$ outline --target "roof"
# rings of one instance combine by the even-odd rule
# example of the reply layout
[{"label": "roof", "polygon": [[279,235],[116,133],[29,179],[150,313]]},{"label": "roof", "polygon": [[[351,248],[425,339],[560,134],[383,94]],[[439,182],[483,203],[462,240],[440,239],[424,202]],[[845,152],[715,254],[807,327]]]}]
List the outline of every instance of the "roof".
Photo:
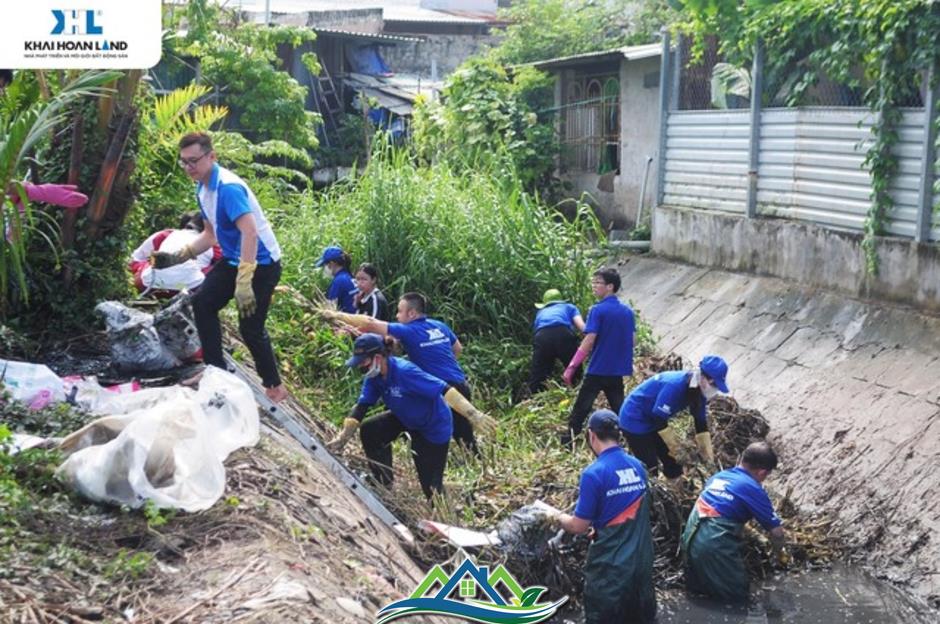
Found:
[{"label": "roof", "polygon": [[409,42],[419,42],[424,41],[424,38],[414,36],[379,33],[371,33],[330,28],[312,27],[315,32],[349,38],[364,39],[380,41]]},{"label": "roof", "polygon": [[426,93],[430,94],[441,90],[442,82],[434,82],[415,76],[401,74],[386,76],[377,76],[358,73],[350,73],[343,76],[343,81],[346,87],[363,92],[366,96],[375,98],[381,106],[398,115],[411,115],[414,101],[419,94]]},{"label": "roof", "polygon": [[541,69],[557,69],[607,61],[622,60],[632,61],[661,56],[662,50],[662,43],[652,43],[625,47],[602,51],[585,53],[550,59],[523,64]]},{"label": "roof", "polygon": [[[371,9],[381,9],[384,21],[422,23],[477,24],[481,25],[504,22],[494,14],[478,12],[428,9],[420,6],[419,0],[270,0],[270,10],[272,14],[299,13],[328,11],[334,13],[341,13],[352,10]],[[265,9],[265,0],[215,0],[216,2],[261,16]]]},{"label": "roof", "polygon": [[478,24],[483,25],[498,21],[503,22],[494,15],[483,13],[460,11],[450,11],[427,9],[419,6],[387,5],[382,7],[384,21],[401,22],[430,23],[463,24]]}]

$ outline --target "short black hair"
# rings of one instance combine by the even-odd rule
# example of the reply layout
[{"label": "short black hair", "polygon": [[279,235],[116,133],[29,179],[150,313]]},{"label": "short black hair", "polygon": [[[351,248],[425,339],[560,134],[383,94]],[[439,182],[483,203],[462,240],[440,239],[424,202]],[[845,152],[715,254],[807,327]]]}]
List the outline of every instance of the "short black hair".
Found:
[{"label": "short black hair", "polygon": [[427,306],[427,300],[424,295],[416,292],[409,292],[401,295],[401,300],[405,301],[409,308],[416,311],[417,313],[422,315],[426,314]]},{"label": "short black hair", "polygon": [[181,150],[195,144],[199,145],[206,154],[214,149],[211,136],[205,132],[191,132],[182,137],[179,142],[179,149]]},{"label": "short black hair", "polygon": [[757,441],[748,445],[742,456],[741,463],[747,467],[754,469],[764,469],[770,471],[776,469],[778,462],[778,458],[772,447],[765,441]]},{"label": "short black hair", "polygon": [[197,211],[185,213],[181,216],[178,229],[184,229],[192,223],[200,233],[204,230],[204,222],[201,213]]},{"label": "short black hair", "polygon": [[615,269],[604,267],[594,272],[593,277],[600,277],[608,285],[614,285],[614,292],[619,292],[621,285],[621,279],[619,274]]},{"label": "short black hair", "polygon": [[378,271],[376,267],[370,263],[362,263],[357,267],[356,273],[363,272],[374,280],[378,281]]},{"label": "short black hair", "polygon": [[0,69],[0,86],[6,86],[10,84],[13,80],[14,75],[12,70],[8,69]]}]

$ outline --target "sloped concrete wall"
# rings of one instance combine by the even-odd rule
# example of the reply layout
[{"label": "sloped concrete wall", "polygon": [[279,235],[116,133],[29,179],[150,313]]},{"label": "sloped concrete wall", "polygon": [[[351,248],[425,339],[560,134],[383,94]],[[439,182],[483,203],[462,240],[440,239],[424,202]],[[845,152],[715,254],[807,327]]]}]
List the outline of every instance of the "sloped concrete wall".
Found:
[{"label": "sloped concrete wall", "polygon": [[761,410],[772,426],[771,440],[782,453],[782,469],[767,482],[781,492],[790,486],[799,505],[834,515],[852,544],[889,578],[909,588],[940,607],[940,370],[940,319],[900,306],[874,304],[812,288],[819,278],[810,259],[805,263],[805,280],[790,281],[697,267],[656,258],[633,256],[622,263],[623,297],[631,300],[660,338],[660,346],[695,362],[708,352],[722,355],[729,363],[729,387],[740,404]]}]

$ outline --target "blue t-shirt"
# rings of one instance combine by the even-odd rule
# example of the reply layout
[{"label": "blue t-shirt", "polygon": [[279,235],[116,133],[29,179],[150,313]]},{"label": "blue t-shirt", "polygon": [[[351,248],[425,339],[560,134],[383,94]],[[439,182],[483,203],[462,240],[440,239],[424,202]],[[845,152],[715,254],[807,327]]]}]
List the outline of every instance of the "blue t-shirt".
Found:
[{"label": "blue t-shirt", "polygon": [[535,319],[533,325],[534,332],[538,332],[540,329],[557,326],[565,326],[574,329],[574,318],[580,315],[578,308],[570,303],[561,301],[550,303],[536,313]]},{"label": "blue t-shirt", "polygon": [[398,357],[389,357],[386,377],[379,375],[365,380],[357,403],[368,407],[374,405],[381,399],[388,408],[407,430],[420,432],[429,442],[442,445],[452,437],[452,413],[441,395],[448,386],[445,382],[425,372],[412,363]]},{"label": "blue t-shirt", "polygon": [[605,450],[583,472],[580,479],[579,496],[574,513],[576,517],[590,521],[593,527],[602,528],[642,497],[647,492],[647,475],[643,464],[620,447],[616,446]]},{"label": "blue t-shirt", "polygon": [[337,307],[341,312],[352,313],[357,313],[354,297],[358,290],[349,271],[345,269],[341,269],[333,278],[326,295],[327,299],[337,301]]},{"label": "blue t-shirt", "polygon": [[776,514],[768,495],[761,485],[742,467],[738,466],[713,475],[706,483],[705,488],[699,498],[718,513],[723,518],[744,524],[754,517],[764,529],[769,530],[781,526],[781,520]]},{"label": "blue t-shirt", "polygon": [[237,220],[245,214],[253,214],[257,232],[257,247],[256,262],[260,265],[269,264],[280,259],[280,247],[256,197],[240,177],[215,163],[213,167],[208,184],[197,183],[196,190],[197,199],[202,215],[213,229],[224,260],[235,267],[239,263],[241,251],[241,233],[236,224]]},{"label": "blue t-shirt", "polygon": [[[634,434],[647,434],[660,430],[668,420],[689,407],[688,390],[691,371],[667,371],[659,373],[643,382],[631,392],[620,408],[619,425],[622,430]],[[692,415],[702,429],[706,426],[706,402],[702,400]]]},{"label": "blue t-shirt", "polygon": [[633,310],[628,306],[620,302],[616,295],[609,295],[590,308],[584,331],[585,334],[596,333],[596,338],[587,370],[587,374],[607,376],[618,376],[633,375],[633,348],[635,328],[635,319]]},{"label": "blue t-shirt", "polygon": [[457,341],[457,337],[447,325],[436,320],[423,317],[407,323],[389,323],[388,334],[401,341],[408,358],[423,370],[440,379],[453,384],[463,383],[466,377],[455,356],[452,347]]}]

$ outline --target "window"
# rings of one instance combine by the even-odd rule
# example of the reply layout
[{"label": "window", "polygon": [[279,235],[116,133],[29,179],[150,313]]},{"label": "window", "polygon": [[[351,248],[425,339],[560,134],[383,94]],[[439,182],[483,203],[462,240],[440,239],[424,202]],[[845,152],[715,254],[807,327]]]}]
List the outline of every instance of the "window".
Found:
[{"label": "window", "polygon": [[611,76],[578,76],[568,84],[565,91],[566,99],[562,107],[564,111],[563,119],[564,125],[561,142],[563,147],[563,169],[573,172],[591,172],[602,174],[619,170],[620,142],[620,84],[618,78]]},{"label": "window", "polygon": [[460,598],[473,597],[476,595],[476,582],[472,579],[465,579],[460,581]]}]

